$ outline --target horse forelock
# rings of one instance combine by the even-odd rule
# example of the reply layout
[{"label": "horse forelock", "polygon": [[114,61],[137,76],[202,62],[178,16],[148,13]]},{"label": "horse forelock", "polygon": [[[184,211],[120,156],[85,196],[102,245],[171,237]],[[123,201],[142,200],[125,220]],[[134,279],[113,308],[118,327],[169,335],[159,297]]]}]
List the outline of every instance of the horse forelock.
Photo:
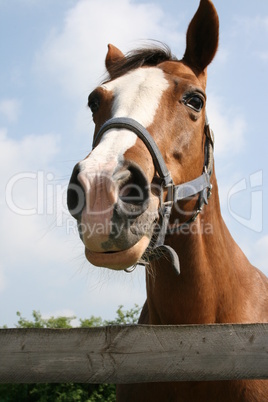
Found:
[{"label": "horse forelock", "polygon": [[145,66],[156,66],[160,63],[166,61],[179,61],[172,53],[170,49],[165,43],[153,41],[153,44],[149,43],[145,46],[135,49],[127,53],[123,58],[116,60],[113,64],[109,69],[109,79],[115,79],[125,74],[134,69]]}]

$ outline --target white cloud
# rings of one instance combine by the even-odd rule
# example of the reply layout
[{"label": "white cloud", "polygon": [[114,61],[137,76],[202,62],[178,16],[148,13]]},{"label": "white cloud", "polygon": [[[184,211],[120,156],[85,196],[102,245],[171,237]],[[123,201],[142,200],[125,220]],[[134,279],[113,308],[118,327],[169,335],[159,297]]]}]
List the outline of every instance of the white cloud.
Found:
[{"label": "white cloud", "polygon": [[7,129],[3,128],[0,128],[0,151],[1,179],[8,177],[15,173],[28,170],[33,171],[39,169],[47,169],[52,160],[59,150],[58,143],[59,145],[59,136],[53,134],[37,135],[28,135],[19,140],[17,140],[8,137]]},{"label": "white cloud", "polygon": [[258,52],[256,52],[256,54],[262,61],[267,62],[268,60],[268,52],[262,51]]},{"label": "white cloud", "polygon": [[224,104],[222,99],[214,94],[208,94],[208,100],[207,111],[210,124],[213,131],[215,135],[215,154],[218,156],[223,156],[227,154],[231,156],[239,152],[243,149],[245,145],[245,141],[244,137],[246,128],[246,122],[244,117],[228,109]]},{"label": "white cloud", "polygon": [[36,61],[36,69],[40,72],[49,72],[70,96],[85,96],[92,87],[96,85],[105,71],[104,62],[108,43],[112,43],[124,51],[135,46],[134,41],[151,38],[165,41],[171,45],[176,43],[176,49],[181,41],[185,42],[185,35],[181,36],[175,32],[175,21],[166,16],[156,4],[134,4],[129,0],[104,0],[100,1],[88,0],[80,0],[66,15],[63,28],[60,32],[55,31],[51,33],[44,46],[37,56]]},{"label": "white cloud", "polygon": [[230,57],[230,52],[227,47],[223,47],[223,45],[221,45],[218,50],[216,55],[215,62],[219,64],[225,64],[229,61]]},{"label": "white cloud", "polygon": [[0,293],[5,289],[7,285],[7,281],[3,266],[0,263]]},{"label": "white cloud", "polygon": [[255,241],[248,236],[245,238],[241,239],[240,246],[252,265],[253,265],[259,269],[268,277],[268,258],[267,254],[268,242],[268,235],[264,235],[261,237],[256,241]]},{"label": "white cloud", "polygon": [[[56,318],[63,317],[67,317],[69,318],[76,317],[76,315],[74,311],[70,309],[63,309],[61,310],[57,310],[49,312],[43,314],[43,312],[41,315],[43,319],[48,319],[52,317]],[[79,319],[77,318],[71,320],[71,325],[74,327],[79,327],[80,325]]]},{"label": "white cloud", "polygon": [[245,16],[240,16],[235,18],[233,26],[232,35],[236,40],[232,43],[239,43],[244,48],[245,48],[249,57],[256,57],[263,61],[267,61],[267,51],[268,29],[268,16],[264,15],[256,15],[251,17]]},{"label": "white cloud", "polygon": [[[52,164],[53,159],[58,150],[58,138],[53,135],[34,136],[34,135],[27,136],[17,141],[8,137],[7,130],[0,128],[0,168],[1,172],[0,181],[0,206],[1,204],[0,217],[1,231],[0,238],[2,249],[1,258],[7,261],[10,259],[19,261],[30,256],[41,260],[45,258],[49,260],[53,254],[47,253],[48,248],[56,250],[56,236],[53,232],[41,241],[43,235],[48,229],[49,220],[54,220],[53,214],[58,212],[57,206],[54,202],[55,193],[53,194],[55,188],[55,178],[57,178],[57,172],[53,169]],[[12,253],[10,248],[12,244],[12,249],[16,249],[16,253]],[[46,216],[48,207],[50,211],[50,216]]]},{"label": "white cloud", "polygon": [[233,35],[245,35],[245,34],[252,37],[254,33],[254,31],[258,31],[261,30],[268,33],[268,16],[264,16],[256,15],[252,17],[244,16],[237,16],[235,19],[233,29]]},{"label": "white cloud", "polygon": [[73,310],[69,309],[61,309],[63,310],[58,310],[47,312],[42,314],[42,318],[47,319],[53,316],[54,317],[71,317],[75,316],[75,312]]},{"label": "white cloud", "polygon": [[251,257],[253,263],[260,269],[268,276],[268,258],[267,254],[268,244],[268,235],[265,235],[256,242],[253,246],[253,250],[251,249],[250,257]]},{"label": "white cloud", "polygon": [[0,114],[6,118],[8,122],[13,122],[17,121],[20,111],[21,106],[19,101],[15,99],[2,99],[4,100],[0,100]]}]

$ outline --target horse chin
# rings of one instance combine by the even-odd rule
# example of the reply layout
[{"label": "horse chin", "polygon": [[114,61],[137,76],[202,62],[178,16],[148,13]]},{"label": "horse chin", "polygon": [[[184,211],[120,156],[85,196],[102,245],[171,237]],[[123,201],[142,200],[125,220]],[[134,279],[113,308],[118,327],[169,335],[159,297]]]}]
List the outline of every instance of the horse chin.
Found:
[{"label": "horse chin", "polygon": [[127,249],[119,251],[111,252],[97,252],[89,250],[86,246],[85,250],[85,254],[88,261],[92,264],[96,266],[108,268],[115,270],[123,270],[132,266],[138,263],[145,251],[149,244],[150,240],[147,236],[143,236],[138,242],[131,247]]}]

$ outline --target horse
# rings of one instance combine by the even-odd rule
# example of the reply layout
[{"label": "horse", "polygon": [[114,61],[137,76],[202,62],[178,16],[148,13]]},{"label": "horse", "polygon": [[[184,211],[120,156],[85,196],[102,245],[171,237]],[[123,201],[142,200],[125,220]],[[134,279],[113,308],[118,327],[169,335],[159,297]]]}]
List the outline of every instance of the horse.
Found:
[{"label": "horse", "polygon": [[[268,281],[264,274],[252,266],[230,234],[222,218],[213,156],[214,136],[206,116],[206,94],[207,68],[216,55],[219,39],[219,17],[211,0],[201,0],[198,9],[188,27],[186,38],[186,49],[182,59],[177,59],[166,45],[158,43],[134,50],[125,55],[113,45],[109,45],[105,61],[108,77],[88,96],[88,103],[95,125],[92,151],[74,167],[67,192],[67,201],[70,212],[77,221],[80,236],[84,244],[86,258],[92,265],[118,270],[129,270],[137,264],[145,265],[147,298],[139,319],[140,324],[161,325],[268,322]],[[268,380],[229,380],[227,381],[124,384],[117,386],[117,401],[236,402],[266,402],[268,397]]]}]

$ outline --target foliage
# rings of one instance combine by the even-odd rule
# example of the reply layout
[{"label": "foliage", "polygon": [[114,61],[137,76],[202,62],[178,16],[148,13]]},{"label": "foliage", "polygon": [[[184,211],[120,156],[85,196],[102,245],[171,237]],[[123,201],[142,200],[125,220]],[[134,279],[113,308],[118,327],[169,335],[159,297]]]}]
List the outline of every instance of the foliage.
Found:
[{"label": "foliage", "polygon": [[106,321],[105,320],[104,325],[118,325],[137,324],[138,322],[139,317],[141,310],[141,308],[137,305],[133,308],[127,311],[123,310],[123,306],[121,305],[116,312],[117,314],[116,318],[114,320],[110,321]]},{"label": "foliage", "polygon": [[[115,393],[115,385],[111,384],[82,384],[76,383],[58,384],[0,384],[0,401],[3,402],[90,402],[115,402],[116,398]],[[34,310],[32,314],[33,320],[28,320],[23,317],[21,313],[17,311],[18,321],[15,327],[20,328],[72,328],[71,322],[77,317],[57,317],[43,318],[40,312]],[[123,310],[123,306],[119,306],[114,320],[103,320],[102,318],[93,316],[87,319],[80,319],[80,328],[88,328],[106,325],[115,325],[136,324],[138,320],[140,309],[136,304],[131,310]]]},{"label": "foliage", "polygon": [[16,325],[17,328],[57,328],[55,329],[64,328],[72,328],[71,321],[76,318],[75,316],[71,317],[66,317],[62,316],[54,318],[53,316],[47,319],[43,318],[40,312],[34,310],[32,314],[33,318],[32,322],[28,320],[23,317],[22,316],[20,312],[17,312],[17,316],[19,317],[18,322]]}]

